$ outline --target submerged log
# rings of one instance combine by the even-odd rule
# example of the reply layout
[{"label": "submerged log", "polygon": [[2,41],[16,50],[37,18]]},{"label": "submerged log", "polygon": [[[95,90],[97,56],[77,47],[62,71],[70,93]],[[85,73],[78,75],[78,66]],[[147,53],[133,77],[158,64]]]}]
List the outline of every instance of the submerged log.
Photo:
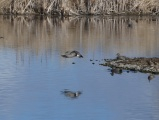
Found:
[{"label": "submerged log", "polygon": [[146,58],[142,57],[138,58],[130,58],[126,57],[126,59],[117,59],[119,58],[113,59],[105,59],[105,63],[99,65],[108,66],[112,68],[114,67],[119,68],[126,70],[138,71],[141,72],[150,73],[159,74],[159,58]]}]

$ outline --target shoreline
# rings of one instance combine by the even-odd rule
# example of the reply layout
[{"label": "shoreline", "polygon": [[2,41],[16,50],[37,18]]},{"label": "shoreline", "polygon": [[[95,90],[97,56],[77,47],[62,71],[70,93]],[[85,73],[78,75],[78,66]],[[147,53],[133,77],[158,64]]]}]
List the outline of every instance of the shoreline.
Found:
[{"label": "shoreline", "polygon": [[134,16],[139,17],[147,17],[145,16],[149,17],[150,16],[155,17],[159,17],[159,15],[145,14],[139,14],[141,15],[135,14],[104,14],[106,15],[98,14],[99,15],[88,14],[74,15],[62,15],[64,16],[59,15],[47,14],[41,14],[29,13],[19,14],[15,14],[9,13],[11,14],[0,13],[1,16],[41,16],[46,17],[44,16],[49,17],[49,16],[54,17],[62,17],[60,18],[65,17],[65,18],[70,17],[106,17],[110,16],[114,17],[112,16],[117,17],[123,17],[121,16],[126,17],[128,16],[133,17],[133,16],[136,17]]}]

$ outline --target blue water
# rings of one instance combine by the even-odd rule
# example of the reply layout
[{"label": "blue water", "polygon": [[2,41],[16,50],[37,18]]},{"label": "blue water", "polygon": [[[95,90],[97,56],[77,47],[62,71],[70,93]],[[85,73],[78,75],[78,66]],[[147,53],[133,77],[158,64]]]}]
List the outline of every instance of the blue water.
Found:
[{"label": "blue water", "polygon": [[[135,18],[140,21],[134,24],[133,28],[122,27],[122,31],[114,30],[115,28],[112,26],[111,31],[116,31],[113,35],[108,36],[110,31],[105,26],[110,24],[108,18],[104,18],[106,23],[99,24],[95,22],[90,22],[87,30],[82,21],[86,19],[84,18],[74,22],[79,22],[80,26],[74,29],[69,27],[74,25],[70,21],[66,20],[60,25],[54,24],[52,18],[48,18],[52,24],[47,28],[45,22],[50,23],[46,20],[42,20],[42,23],[37,20],[32,22],[37,22],[37,24],[33,24],[28,21],[26,26],[20,26],[21,20],[17,25],[16,17],[12,26],[8,19],[4,19],[1,15],[0,19],[3,26],[0,31],[4,37],[0,42],[0,91],[0,120],[107,120],[159,120],[159,97],[158,93],[159,89],[159,83],[157,74],[154,79],[149,82],[147,78],[148,74],[123,71],[123,73],[111,76],[109,68],[99,65],[100,63],[104,63],[103,59],[108,58],[114,58],[118,52],[130,57],[156,57],[159,55],[158,50],[157,38],[158,34],[153,29],[157,29],[158,21],[158,17],[155,21],[151,21],[151,18],[147,17],[143,19]],[[84,58],[62,58],[61,54],[68,50],[76,50],[80,51]],[[73,91],[82,91],[81,95],[74,99],[67,97],[60,92],[66,89]],[[150,23],[147,27],[143,27],[144,33],[139,30],[148,20]],[[149,33],[150,38],[146,39],[148,35],[146,33],[150,28],[152,29]],[[111,20],[118,21],[122,18],[111,18]],[[26,31],[23,36],[20,31],[24,31]],[[8,31],[13,31],[16,27],[16,31],[8,33]],[[129,30],[129,35],[124,37]],[[92,21],[97,18],[90,18]],[[3,28],[9,28],[7,30]],[[91,58],[94,61],[90,61]],[[102,21],[101,18],[98,19]],[[79,32],[81,30],[84,32]]]}]

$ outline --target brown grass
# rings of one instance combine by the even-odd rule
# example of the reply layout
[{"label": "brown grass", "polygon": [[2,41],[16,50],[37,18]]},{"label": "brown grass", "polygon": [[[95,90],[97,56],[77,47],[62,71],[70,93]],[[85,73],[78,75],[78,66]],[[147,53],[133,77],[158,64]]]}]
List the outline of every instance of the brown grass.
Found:
[{"label": "brown grass", "polygon": [[154,15],[159,14],[159,0],[0,0],[0,13],[3,14],[42,14],[61,15],[76,15],[89,14],[96,15],[100,14],[104,15],[109,14],[152,14]]}]

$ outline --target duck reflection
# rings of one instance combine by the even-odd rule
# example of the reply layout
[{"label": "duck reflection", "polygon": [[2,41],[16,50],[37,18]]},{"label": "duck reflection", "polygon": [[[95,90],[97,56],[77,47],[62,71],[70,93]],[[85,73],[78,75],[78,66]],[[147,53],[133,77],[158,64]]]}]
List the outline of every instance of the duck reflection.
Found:
[{"label": "duck reflection", "polygon": [[114,67],[111,69],[111,73],[110,73],[113,77],[114,75],[115,74],[122,74],[122,69]]},{"label": "duck reflection", "polygon": [[61,91],[63,95],[64,94],[66,97],[72,98],[75,99],[73,98],[77,98],[83,93],[80,91],[74,91],[76,92],[68,90],[67,89],[63,91]]}]

